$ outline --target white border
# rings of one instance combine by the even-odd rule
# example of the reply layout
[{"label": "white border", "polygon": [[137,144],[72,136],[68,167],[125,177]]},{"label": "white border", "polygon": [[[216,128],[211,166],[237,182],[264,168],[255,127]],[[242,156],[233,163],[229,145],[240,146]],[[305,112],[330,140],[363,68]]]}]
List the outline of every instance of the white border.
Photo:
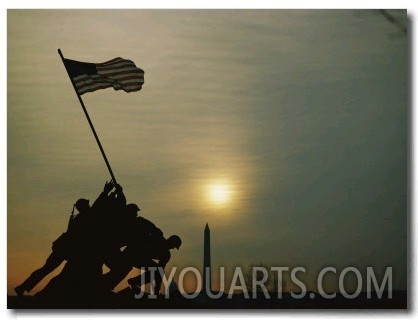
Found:
[{"label": "white border", "polygon": [[[317,8],[356,9],[379,8],[408,8],[408,15],[412,21],[412,45],[410,54],[414,54],[416,50],[416,39],[414,29],[414,21],[416,17],[416,2],[410,1],[316,1],[309,0],[301,1],[269,1],[263,0],[253,1],[243,0],[239,1],[223,0],[201,1],[180,1],[154,0],[145,2],[120,0],[111,2],[99,1],[78,1],[80,0],[55,2],[47,1],[2,0],[3,9],[0,13],[1,30],[0,34],[1,48],[0,70],[3,70],[0,82],[0,95],[2,103],[0,118],[0,132],[2,152],[0,161],[3,175],[0,184],[1,207],[0,222],[2,239],[0,247],[0,254],[3,259],[0,268],[2,292],[6,292],[7,277],[6,273],[7,253],[7,149],[7,55],[7,9],[24,8],[123,8],[225,8]],[[79,320],[95,318],[127,318],[150,317],[160,319],[171,319],[198,318],[227,317],[233,319],[247,318],[256,316],[271,317],[279,317],[283,319],[328,318],[362,317],[362,315],[373,318],[386,319],[392,319],[399,316],[406,317],[413,317],[417,311],[413,310],[407,313],[391,312],[384,313],[380,312],[360,312],[356,314],[333,311],[333,312],[320,313],[316,311],[300,312],[289,312],[285,315],[281,312],[250,312],[234,314],[230,312],[211,312],[194,314],[190,312],[180,314],[176,312],[165,312],[158,315],[154,312],[146,314],[140,312],[133,314],[128,314],[123,312],[106,314],[102,312],[98,314],[86,313],[85,315],[72,312],[66,314],[62,312],[45,313],[41,314],[37,312],[32,314],[27,312],[19,314],[6,309],[7,305],[6,294],[1,297],[1,319],[28,318],[34,319],[57,318],[75,319]],[[416,260],[415,255],[417,226],[413,217],[416,205],[414,188],[412,187],[410,214],[413,225],[410,229],[411,235],[410,251],[411,267],[410,274],[415,273]],[[412,75],[416,74],[416,65],[412,56],[411,58],[412,66],[410,79],[414,85],[410,93],[410,107],[415,106],[415,93],[416,85]],[[414,310],[416,305],[416,299],[414,275],[412,274],[409,296],[410,306]],[[411,187],[415,186],[415,169],[412,164],[410,173]],[[416,130],[412,129],[411,137],[414,143],[417,139]],[[411,162],[415,157],[415,142],[414,147],[410,156]],[[412,113],[412,123],[416,123],[416,112]]]}]

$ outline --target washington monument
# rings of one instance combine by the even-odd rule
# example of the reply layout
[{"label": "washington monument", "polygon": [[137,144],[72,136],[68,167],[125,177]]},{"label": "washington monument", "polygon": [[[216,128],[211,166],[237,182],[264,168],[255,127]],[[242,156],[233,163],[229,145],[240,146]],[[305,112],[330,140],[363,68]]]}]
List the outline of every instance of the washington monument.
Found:
[{"label": "washington monument", "polygon": [[204,251],[203,272],[203,288],[204,288],[211,291],[211,262],[210,241],[210,230],[208,225],[207,222],[204,231]]}]

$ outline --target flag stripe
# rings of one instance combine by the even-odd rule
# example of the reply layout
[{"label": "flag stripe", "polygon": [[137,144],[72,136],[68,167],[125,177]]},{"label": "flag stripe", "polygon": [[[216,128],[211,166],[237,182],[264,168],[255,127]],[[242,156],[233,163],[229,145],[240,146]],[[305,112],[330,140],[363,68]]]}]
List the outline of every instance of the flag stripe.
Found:
[{"label": "flag stripe", "polygon": [[95,81],[93,82],[86,82],[77,86],[77,88],[79,91],[83,91],[87,88],[91,88],[97,86],[101,87],[102,86],[106,85],[110,87],[111,86],[116,87],[114,88],[118,87],[131,86],[139,87],[143,86],[136,81],[126,81],[122,83],[117,83],[106,81]]},{"label": "flag stripe", "polygon": [[112,87],[116,90],[123,90],[126,92],[140,91],[144,80],[144,71],[136,66],[132,61],[118,57],[103,63],[94,64],[65,59],[66,65],[70,70],[69,71],[71,77],[79,94],[81,95],[85,93],[107,88]]},{"label": "flag stripe", "polygon": [[76,82],[80,82],[84,80],[92,80],[94,81],[100,79],[107,79],[105,78],[112,80],[122,81],[125,79],[136,79],[140,82],[144,83],[144,77],[141,75],[132,75],[132,73],[128,73],[130,74],[122,74],[109,77],[98,75],[90,76],[86,75],[78,76],[72,79]]},{"label": "flag stripe", "polygon": [[90,92],[111,87],[113,87],[115,91],[116,90],[125,90],[123,91],[128,92],[139,91],[141,88],[142,87],[136,84],[129,86],[125,84],[124,86],[120,85],[102,84],[98,84],[98,83],[93,85],[85,87],[79,90],[79,93],[82,94],[87,93],[85,92]]},{"label": "flag stripe", "polygon": [[116,57],[118,58],[115,58],[105,62],[96,64],[97,65],[101,66],[102,65],[108,65],[122,60],[126,61],[130,61],[133,62],[130,60],[124,59],[120,57]]},{"label": "flag stripe", "polygon": [[123,89],[128,87],[135,88],[142,88],[140,87],[142,86],[135,82],[126,82],[122,84],[117,84],[106,82],[96,82],[87,84],[77,88],[81,92],[88,90],[92,88],[99,87],[104,87],[102,86],[110,87],[119,88]]},{"label": "flag stripe", "polygon": [[110,87],[114,87],[116,89],[128,90],[129,89],[135,88],[139,89],[141,86],[136,83],[126,83],[122,85],[123,84],[114,84],[106,82],[94,82],[96,83],[92,83],[89,85],[84,86],[78,90],[81,92],[83,92],[95,90],[102,89]]},{"label": "flag stripe", "polygon": [[[113,87],[109,84],[97,84],[87,87],[84,88],[80,90],[80,94],[85,94],[83,93],[92,92],[101,89],[105,89],[111,87]],[[141,89],[141,86],[139,86],[135,84],[136,85],[120,87],[116,86],[113,86],[114,90],[123,90],[126,92],[132,92],[137,91]]]},{"label": "flag stripe", "polygon": [[95,66],[99,69],[104,69],[102,70],[109,69],[110,69],[123,66],[129,66],[134,68],[137,69],[134,63],[130,61],[124,60],[122,61],[117,62],[107,65],[102,65],[98,64]]},{"label": "flag stripe", "polygon": [[[110,85],[95,85],[95,86],[84,88],[86,89],[80,90],[80,94],[83,94],[88,92],[92,92],[97,90],[104,89],[111,87]],[[136,85],[134,86],[126,86],[122,88],[123,87],[114,87],[113,86],[114,90],[123,90],[126,92],[133,92],[138,91],[142,88]]]},{"label": "flag stripe", "polygon": [[91,76],[86,76],[82,77],[79,77],[74,81],[76,86],[78,90],[82,90],[84,87],[94,85],[94,83],[100,84],[106,83],[110,85],[111,86],[115,85],[115,87],[118,83],[123,85],[133,83],[133,84],[137,84],[137,86],[141,86],[144,82],[143,78],[139,78],[136,76],[125,77],[120,79],[111,79],[98,76],[93,77]]},{"label": "flag stripe", "polygon": [[143,73],[139,72],[138,72],[134,70],[118,69],[119,70],[115,70],[104,72],[100,72],[102,71],[96,72],[100,75],[105,76],[103,77],[108,77],[114,75],[132,74],[133,75],[143,76]]}]

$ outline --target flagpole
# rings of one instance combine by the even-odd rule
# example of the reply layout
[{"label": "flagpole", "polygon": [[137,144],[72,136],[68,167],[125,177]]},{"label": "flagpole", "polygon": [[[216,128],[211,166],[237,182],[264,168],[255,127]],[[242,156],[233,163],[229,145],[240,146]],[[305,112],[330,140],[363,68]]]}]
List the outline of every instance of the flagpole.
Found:
[{"label": "flagpole", "polygon": [[70,79],[77,96],[85,115],[92,131],[100,150],[105,162],[112,179],[115,184],[117,183],[114,175],[108,160],[105,153],[98,136],[95,130],[92,122],[86,109],[83,101],[79,93],[78,92],[74,82],[72,78],[71,77],[66,65],[65,64],[63,55],[60,49],[58,49],[58,52],[66,69],[68,75]]}]

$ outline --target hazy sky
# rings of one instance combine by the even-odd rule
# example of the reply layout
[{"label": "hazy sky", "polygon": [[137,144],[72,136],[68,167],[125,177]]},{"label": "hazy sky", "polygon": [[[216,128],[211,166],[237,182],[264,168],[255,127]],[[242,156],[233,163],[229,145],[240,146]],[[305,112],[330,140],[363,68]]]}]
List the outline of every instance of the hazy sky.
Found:
[{"label": "hazy sky", "polygon": [[[247,266],[252,263],[263,263],[272,266],[305,266],[308,287],[322,267],[333,266],[340,272],[344,267],[353,266],[365,271],[367,266],[374,266],[376,271],[392,265],[394,272],[394,289],[406,289],[407,263],[407,168],[408,80],[407,37],[375,11],[265,10],[8,10],[7,52],[8,66],[7,158],[8,176],[8,293],[42,263],[51,251],[51,244],[65,229],[74,201],[81,197],[94,200],[110,177],[57,51],[61,49],[66,58],[90,62],[103,62],[119,56],[130,59],[145,71],[145,84],[140,92],[128,94],[107,89],[85,94],[83,98],[118,181],[123,187],[129,202],[137,202],[142,209],[141,214],[161,227],[166,235],[179,234],[184,241],[181,250],[173,254],[171,266],[201,266],[203,259],[203,229],[207,221],[211,228],[215,288],[218,267]],[[230,200],[223,204],[215,204],[208,195],[208,188],[217,181],[231,188]],[[406,11],[393,11],[399,18],[406,22]]]}]

